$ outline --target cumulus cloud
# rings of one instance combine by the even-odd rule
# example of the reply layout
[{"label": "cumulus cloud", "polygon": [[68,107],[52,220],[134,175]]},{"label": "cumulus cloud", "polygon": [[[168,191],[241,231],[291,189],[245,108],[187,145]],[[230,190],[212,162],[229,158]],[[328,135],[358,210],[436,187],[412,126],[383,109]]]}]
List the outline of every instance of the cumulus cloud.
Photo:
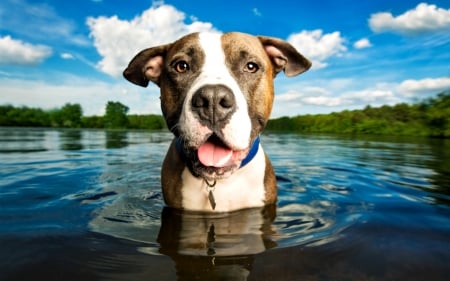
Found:
[{"label": "cumulus cloud", "polygon": [[192,17],[190,23],[186,23],[186,15],[171,5],[160,4],[156,4],[131,20],[124,20],[120,19],[116,16],[106,17],[88,17],[87,22],[90,29],[90,34],[94,41],[94,44],[98,52],[102,57],[101,61],[97,65],[100,70],[108,74],[116,77],[120,76],[130,59],[140,50],[150,47],[171,42],[188,33],[199,31],[216,31],[211,23],[201,22]]},{"label": "cumulus cloud", "polygon": [[393,104],[401,102],[401,98],[392,90],[390,85],[384,84],[380,84],[364,89],[351,91],[344,94],[343,97],[349,104],[354,106],[361,107],[368,105],[375,106],[379,106],[387,104],[393,105]]},{"label": "cumulus cloud", "polygon": [[403,101],[391,90],[378,85],[374,87],[359,90],[345,91],[338,94],[334,91],[330,91],[326,88],[318,89],[306,89],[301,92],[292,92],[280,95],[275,98],[275,103],[274,110],[272,117],[278,117],[286,115],[293,115],[317,113],[328,113],[331,111],[337,112],[347,109],[352,109],[363,108],[367,105],[376,106],[380,106],[386,104],[390,104],[392,105]]},{"label": "cumulus cloud", "polygon": [[435,5],[424,3],[420,3],[415,8],[404,13],[398,16],[395,16],[388,12],[373,13],[369,19],[369,25],[373,32],[392,32],[407,35],[416,35],[430,32],[447,30],[450,31],[450,9],[445,9],[439,8]]},{"label": "cumulus cloud", "polygon": [[327,66],[326,60],[333,56],[338,56],[347,51],[347,49],[344,44],[345,40],[338,31],[332,33],[324,34],[322,30],[318,29],[311,31],[302,31],[299,33],[295,33],[290,35],[287,40],[289,42],[299,51],[313,62],[313,68],[322,68]]},{"label": "cumulus cloud", "polygon": [[418,80],[406,80],[400,83],[398,87],[398,91],[402,94],[408,96],[412,96],[416,94],[427,93],[436,93],[441,92],[446,90],[450,90],[450,77],[442,77],[440,78],[426,78]]},{"label": "cumulus cloud", "polygon": [[308,99],[311,97],[323,97],[329,95],[329,93],[326,89],[319,87],[309,86],[311,87],[306,87],[301,91],[290,90],[286,93],[278,95],[277,95],[276,99],[281,102],[297,102],[301,100]]},{"label": "cumulus cloud", "polygon": [[353,44],[354,48],[359,49],[368,48],[372,46],[371,42],[366,38],[363,38],[357,41]]},{"label": "cumulus cloud", "polygon": [[35,65],[40,63],[52,54],[52,51],[50,47],[42,45],[34,45],[18,40],[13,39],[9,36],[0,37],[0,64],[19,65]]},{"label": "cumulus cloud", "polygon": [[311,97],[304,97],[303,101],[305,105],[323,106],[330,107],[340,106],[344,104],[345,104],[345,100],[339,97],[321,96],[315,96]]}]

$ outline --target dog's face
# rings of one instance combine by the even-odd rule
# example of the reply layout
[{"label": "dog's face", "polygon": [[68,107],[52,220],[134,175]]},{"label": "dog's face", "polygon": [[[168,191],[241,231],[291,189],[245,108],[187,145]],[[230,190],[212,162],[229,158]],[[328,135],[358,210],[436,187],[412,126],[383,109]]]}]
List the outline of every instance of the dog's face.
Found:
[{"label": "dog's face", "polygon": [[215,179],[228,176],[239,167],[241,162],[247,155],[252,143],[264,128],[269,118],[274,98],[273,79],[283,69],[287,76],[295,76],[309,69],[311,63],[286,42],[275,38],[257,37],[240,33],[217,34],[213,33],[194,33],[181,38],[173,43],[144,50],[135,56],[124,73],[125,78],[134,83],[146,87],[151,80],[161,88],[161,108],[169,128],[179,140],[182,146],[188,167],[194,175],[209,179]]}]

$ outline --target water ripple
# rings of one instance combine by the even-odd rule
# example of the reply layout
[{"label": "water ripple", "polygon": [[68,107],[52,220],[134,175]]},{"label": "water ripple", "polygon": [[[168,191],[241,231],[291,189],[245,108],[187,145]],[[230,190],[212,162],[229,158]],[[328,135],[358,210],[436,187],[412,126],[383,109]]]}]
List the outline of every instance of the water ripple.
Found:
[{"label": "water ripple", "polygon": [[[262,135],[262,143],[275,168],[278,186],[278,202],[276,207],[246,210],[225,214],[206,215],[179,211],[164,207],[160,184],[161,163],[172,137],[169,133],[81,131],[0,131],[2,145],[0,167],[1,174],[0,181],[0,237],[17,237],[63,236],[92,232],[118,238],[122,241],[132,241],[140,253],[171,256],[175,261],[183,257],[198,256],[204,257],[204,262],[211,263],[208,257],[233,255],[248,258],[271,249],[291,249],[297,247],[321,247],[343,241],[355,243],[343,255],[350,258],[359,244],[366,245],[360,231],[374,229],[363,236],[382,234],[385,240],[393,230],[400,229],[405,233],[395,232],[396,240],[389,241],[394,248],[397,242],[405,248],[409,240],[404,236],[411,232],[426,234],[415,241],[432,245],[437,242],[427,238],[429,233],[448,249],[448,240],[442,239],[450,234],[449,220],[450,214],[450,159],[446,156],[450,150],[450,142],[443,140],[414,140],[356,139],[333,136]],[[93,263],[99,267],[104,266],[105,270],[121,262],[119,257],[108,259],[106,254]]]}]

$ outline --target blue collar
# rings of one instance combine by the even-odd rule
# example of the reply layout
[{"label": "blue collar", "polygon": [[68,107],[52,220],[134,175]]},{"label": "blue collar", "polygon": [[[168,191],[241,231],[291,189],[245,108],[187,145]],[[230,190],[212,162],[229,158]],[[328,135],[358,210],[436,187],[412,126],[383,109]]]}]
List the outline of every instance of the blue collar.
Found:
[{"label": "blue collar", "polygon": [[258,151],[260,143],[260,137],[258,136],[254,141],[251,147],[249,152],[246,157],[242,160],[240,167],[241,168],[248,164],[256,155]]},{"label": "blue collar", "polygon": [[[239,168],[241,168],[248,164],[256,155],[258,151],[260,143],[260,137],[258,136],[254,141],[246,157],[243,159]],[[184,152],[182,142],[180,138],[177,138],[175,143],[177,151],[184,157]]]}]

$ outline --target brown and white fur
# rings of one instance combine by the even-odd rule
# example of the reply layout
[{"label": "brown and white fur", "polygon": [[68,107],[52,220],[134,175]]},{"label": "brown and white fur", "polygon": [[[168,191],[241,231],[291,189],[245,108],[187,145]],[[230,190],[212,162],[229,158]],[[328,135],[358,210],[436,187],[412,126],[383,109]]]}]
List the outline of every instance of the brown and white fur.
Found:
[{"label": "brown and white fur", "polygon": [[[168,127],[176,135],[163,162],[161,178],[164,200],[168,206],[186,210],[226,212],[235,210],[262,206],[275,203],[277,199],[276,180],[272,165],[260,145],[250,162],[241,168],[241,163],[252,148],[254,142],[265,127],[271,113],[274,96],[273,78],[282,70],[288,76],[294,76],[302,73],[310,68],[311,63],[287,42],[274,38],[237,33],[192,33],[170,44],[149,48],[142,51],[133,58],[124,72],[125,78],[138,85],[146,87],[150,81],[159,86],[161,93],[161,108]],[[222,147],[232,155],[226,164],[206,166],[199,159],[199,148],[206,142],[212,142],[214,147]],[[211,192],[216,204],[212,207]]]}]

